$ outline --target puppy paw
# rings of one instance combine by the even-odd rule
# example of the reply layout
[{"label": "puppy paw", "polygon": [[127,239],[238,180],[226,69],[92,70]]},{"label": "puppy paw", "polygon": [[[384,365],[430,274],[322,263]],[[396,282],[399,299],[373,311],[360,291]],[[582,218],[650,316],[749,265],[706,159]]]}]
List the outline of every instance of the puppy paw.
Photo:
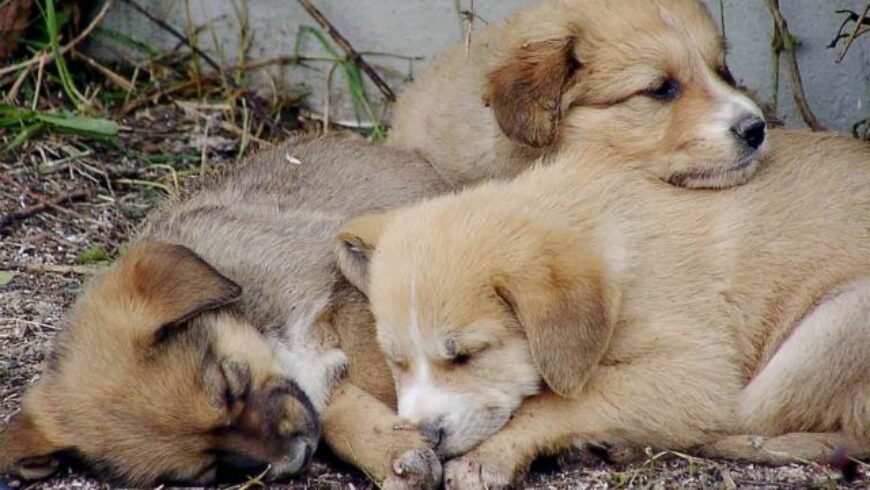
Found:
[{"label": "puppy paw", "polygon": [[381,489],[388,490],[434,489],[440,486],[442,479],[442,466],[434,452],[429,448],[423,449],[412,449],[403,452],[393,460],[392,465],[393,474],[389,475],[381,485]]},{"label": "puppy paw", "polygon": [[445,489],[450,490],[459,490],[482,489],[488,490],[508,488],[511,482],[511,475],[496,465],[487,463],[470,454],[447,462],[445,466]]}]

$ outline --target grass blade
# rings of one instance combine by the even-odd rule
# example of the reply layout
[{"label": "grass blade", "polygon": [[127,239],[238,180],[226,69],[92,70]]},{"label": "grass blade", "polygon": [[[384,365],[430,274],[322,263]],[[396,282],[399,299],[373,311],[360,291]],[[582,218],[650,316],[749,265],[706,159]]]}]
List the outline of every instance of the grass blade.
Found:
[{"label": "grass blade", "polygon": [[42,114],[36,114],[36,119],[49,124],[55,127],[94,136],[107,137],[115,136],[119,130],[119,125],[113,121],[105,119],[76,116],[64,117],[53,116]]},{"label": "grass blade", "polygon": [[36,134],[44,129],[46,123],[38,122],[27,126],[20,130],[13,140],[2,151],[7,152],[23,144]]}]

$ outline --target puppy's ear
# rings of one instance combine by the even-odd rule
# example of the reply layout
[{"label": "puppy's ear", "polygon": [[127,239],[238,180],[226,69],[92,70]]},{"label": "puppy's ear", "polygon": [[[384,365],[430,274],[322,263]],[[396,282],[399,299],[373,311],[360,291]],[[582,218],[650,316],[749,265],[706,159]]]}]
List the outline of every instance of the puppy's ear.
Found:
[{"label": "puppy's ear", "polygon": [[578,254],[567,242],[553,248],[545,249],[534,258],[535,262],[512,274],[497,277],[494,282],[496,293],[512,310],[526,335],[534,361],[545,382],[557,394],[568,397],[578,394],[600,361],[609,344],[613,329],[611,314],[611,296],[608,292],[600,260],[596,257]]},{"label": "puppy's ear", "polygon": [[48,437],[35,423],[27,407],[13,417],[7,429],[0,434],[0,473],[14,474],[26,480],[36,480],[46,478],[56,472],[60,465],[60,459],[58,455],[65,449],[54,444]]},{"label": "puppy's ear", "polygon": [[133,247],[122,260],[118,273],[122,279],[123,293],[145,304],[150,321],[145,337],[145,344],[152,345],[166,338],[176,327],[197,314],[227,305],[241,296],[241,287],[220,273],[191,250],[183,246],[157,242],[146,242]]},{"label": "puppy's ear", "polygon": [[368,295],[368,270],[370,261],[385,226],[392,219],[392,211],[361,216],[354,219],[347,223],[339,233],[337,237],[335,252],[339,269],[348,281],[363,293]]},{"label": "puppy's ear", "polygon": [[533,42],[523,45],[505,64],[488,74],[484,100],[493,110],[500,128],[509,137],[533,147],[540,148],[550,146],[556,141],[561,115],[562,95],[580,66],[574,52],[575,37]]}]

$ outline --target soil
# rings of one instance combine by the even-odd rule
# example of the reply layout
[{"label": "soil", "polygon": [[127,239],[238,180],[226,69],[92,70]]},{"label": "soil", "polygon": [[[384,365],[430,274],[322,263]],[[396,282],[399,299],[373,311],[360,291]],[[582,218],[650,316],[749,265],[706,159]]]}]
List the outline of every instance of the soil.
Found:
[{"label": "soil", "polygon": [[[175,176],[193,186],[201,173],[236,162],[239,138],[212,123],[206,123],[201,113],[191,114],[173,104],[147,108],[128,118],[115,144],[85,142],[67,137],[51,136],[30,143],[15,154],[0,155],[0,217],[66,194],[83,191],[87,194],[0,227],[0,427],[4,426],[19,407],[24,388],[38,380],[46,354],[57,331],[63,328],[62,317],[91,271],[100,266],[97,259],[114,256],[146,213],[166,196],[164,189],[175,190]],[[520,488],[551,489],[586,488],[868,488],[870,480],[866,465],[857,469],[857,477],[848,484],[841,473],[820,465],[794,465],[767,467],[698,459],[671,454],[650,456],[645,462],[625,466],[566,459],[538,463]],[[374,488],[362,474],[324,454],[317,457],[304,474],[275,488],[301,489],[340,488],[357,489]],[[108,488],[85,472],[66,470],[56,478],[34,484],[0,477],[0,488]],[[251,481],[246,488],[258,486]]]}]

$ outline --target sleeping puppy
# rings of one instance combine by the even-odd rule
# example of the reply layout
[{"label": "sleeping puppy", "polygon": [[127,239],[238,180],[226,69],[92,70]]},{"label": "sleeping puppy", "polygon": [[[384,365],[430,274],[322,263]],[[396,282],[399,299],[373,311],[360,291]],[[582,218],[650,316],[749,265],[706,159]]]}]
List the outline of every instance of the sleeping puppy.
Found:
[{"label": "sleeping puppy", "polygon": [[488,183],[460,194],[435,198],[407,208],[357,218],[345,227],[336,246],[340,265],[347,276],[367,293],[377,324],[377,338],[396,381],[399,414],[420,427],[443,459],[464,455],[447,463],[444,476],[449,488],[494,488],[516,481],[539,454],[557,452],[576,443],[629,443],[776,464],[793,459],[825,459],[836,444],[846,446],[857,457],[870,457],[870,183],[870,145],[835,135],[779,131],[770,134],[775,148],[752,182],[719,192],[688,191],[665,184],[643,170],[643,162],[624,164],[618,153],[564,151],[552,164],[531,170],[509,183]]},{"label": "sleeping puppy", "polygon": [[389,208],[450,190],[430,165],[413,155],[346,138],[299,138],[256,156],[252,161],[187,198],[169,202],[154,212],[122,258],[87,287],[68,316],[41,380],[27,392],[22,408],[0,436],[0,470],[30,479],[49,476],[65,456],[74,456],[108,479],[142,487],[164,481],[203,484],[268,471],[269,480],[298,473],[309,460],[322,434],[337,455],[357,466],[386,488],[420,488],[440,484],[441,466],[425,439],[412,429],[398,430],[392,378],[375,343],[373,322],[364,297],[337,274],[331,244],[335,233],[348,216]]},{"label": "sleeping puppy", "polygon": [[641,170],[664,181],[683,187],[722,188],[744,183],[753,175],[765,146],[766,126],[759,107],[737,89],[727,66],[720,33],[703,5],[696,0],[548,0],[474,33],[468,53],[464,45],[453,48],[432,63],[425,74],[405,89],[396,106],[388,145],[420,152],[425,158],[466,179],[477,180],[497,163],[509,176],[538,158],[576,147],[615,152],[628,158],[613,160],[614,166],[639,165]]}]

